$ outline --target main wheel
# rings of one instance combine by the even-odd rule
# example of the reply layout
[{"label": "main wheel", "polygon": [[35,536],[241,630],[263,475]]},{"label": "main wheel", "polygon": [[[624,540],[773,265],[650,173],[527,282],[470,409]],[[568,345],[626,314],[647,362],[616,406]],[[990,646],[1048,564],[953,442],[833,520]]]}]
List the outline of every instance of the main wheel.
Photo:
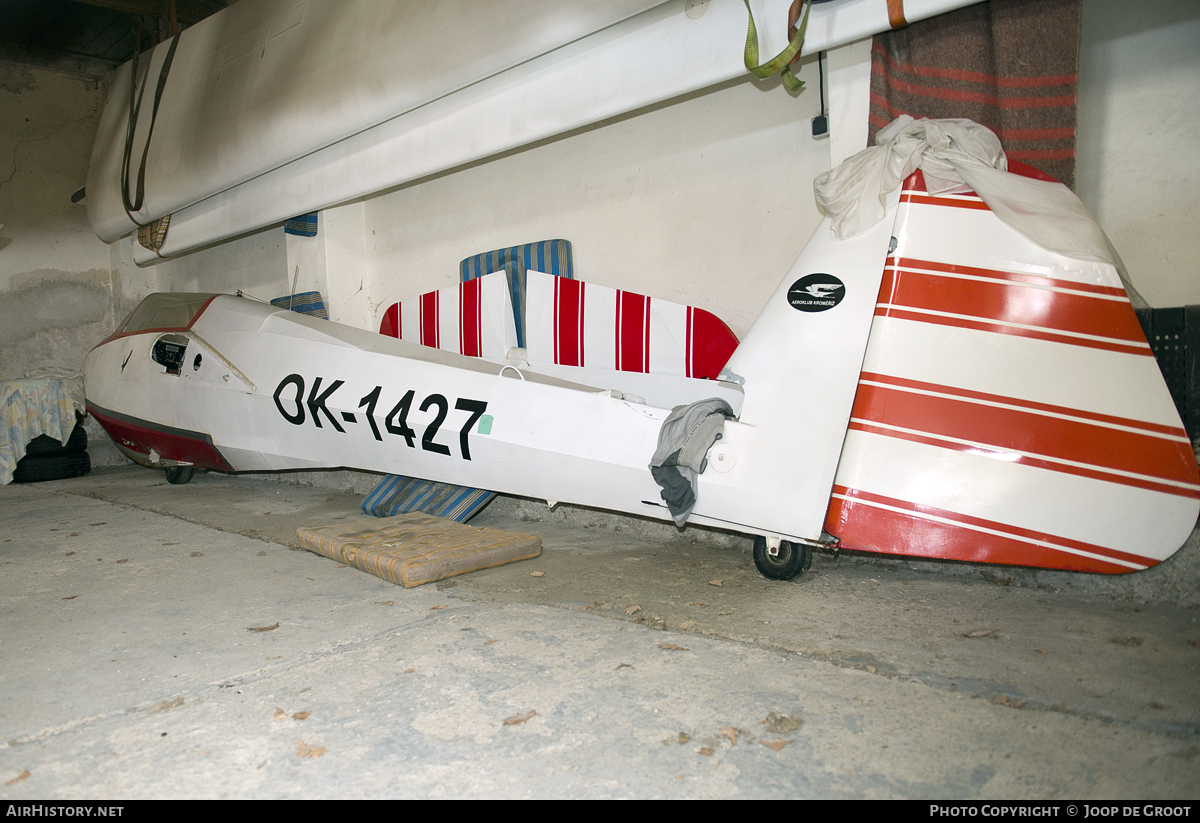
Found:
[{"label": "main wheel", "polygon": [[768,550],[766,537],[758,536],[754,541],[753,556],[756,567],[767,578],[777,580],[789,580],[797,577],[810,567],[812,558],[811,548],[807,544],[782,541],[776,554],[772,556]]},{"label": "main wheel", "polygon": [[188,483],[194,475],[195,466],[181,466],[173,466],[166,469],[166,478],[169,484],[176,485],[180,485]]}]

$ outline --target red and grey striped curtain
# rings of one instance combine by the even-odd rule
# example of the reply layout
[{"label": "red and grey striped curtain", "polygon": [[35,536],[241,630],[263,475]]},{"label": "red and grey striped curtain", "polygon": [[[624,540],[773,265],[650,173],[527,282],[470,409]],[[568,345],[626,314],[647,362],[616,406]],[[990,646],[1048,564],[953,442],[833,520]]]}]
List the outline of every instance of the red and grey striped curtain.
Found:
[{"label": "red and grey striped curtain", "polygon": [[873,146],[875,133],[900,114],[931,118],[968,118],[996,131],[1009,157],[1026,163],[1073,187],[1076,126],[1076,100],[1081,0],[990,0],[876,36],[873,43],[869,143]]}]

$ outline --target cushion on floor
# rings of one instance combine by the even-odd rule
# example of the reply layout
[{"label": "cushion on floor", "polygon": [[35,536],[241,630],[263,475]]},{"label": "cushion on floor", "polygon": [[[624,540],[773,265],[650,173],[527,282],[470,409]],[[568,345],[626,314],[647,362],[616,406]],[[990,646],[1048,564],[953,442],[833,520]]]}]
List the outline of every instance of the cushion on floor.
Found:
[{"label": "cushion on floor", "polygon": [[453,576],[535,557],[541,554],[541,539],[535,535],[515,533],[497,529],[474,527],[419,512],[396,515],[384,521],[362,521],[317,528],[297,528],[297,534],[302,545],[309,550],[405,587],[411,587]]}]

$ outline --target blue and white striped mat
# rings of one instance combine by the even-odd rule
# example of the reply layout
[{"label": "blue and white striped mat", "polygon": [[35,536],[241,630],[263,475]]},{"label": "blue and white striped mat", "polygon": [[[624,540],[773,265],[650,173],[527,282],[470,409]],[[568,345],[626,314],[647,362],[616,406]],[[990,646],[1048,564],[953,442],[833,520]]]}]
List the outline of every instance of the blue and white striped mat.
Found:
[{"label": "blue and white striped mat", "polygon": [[407,477],[391,475],[385,478],[364,500],[362,508],[365,513],[377,517],[389,517],[409,512],[418,511],[464,523],[480,510],[495,496],[495,492]]}]

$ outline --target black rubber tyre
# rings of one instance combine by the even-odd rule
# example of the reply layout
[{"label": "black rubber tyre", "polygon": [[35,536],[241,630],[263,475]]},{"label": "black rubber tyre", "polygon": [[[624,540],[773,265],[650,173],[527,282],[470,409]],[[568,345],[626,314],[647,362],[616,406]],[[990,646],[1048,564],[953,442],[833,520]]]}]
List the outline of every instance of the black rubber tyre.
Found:
[{"label": "black rubber tyre", "polygon": [[47,435],[40,435],[36,437],[26,445],[26,455],[36,456],[50,454],[60,454],[71,452],[85,451],[88,443],[87,434],[82,425],[75,425],[65,447],[59,441]]},{"label": "black rubber tyre", "polygon": [[91,470],[90,457],[86,451],[72,451],[59,454],[52,454],[27,456],[19,461],[13,473],[13,482],[20,483],[42,482],[77,477],[87,475]]},{"label": "black rubber tyre", "polygon": [[773,557],[768,553],[766,538],[758,535],[754,541],[753,556],[756,567],[767,578],[775,580],[790,580],[796,578],[811,566],[812,558],[812,548],[802,543],[781,542],[778,554]]},{"label": "black rubber tyre", "polygon": [[193,478],[195,470],[195,466],[174,466],[166,469],[166,478],[169,484],[176,485],[186,484]]}]

